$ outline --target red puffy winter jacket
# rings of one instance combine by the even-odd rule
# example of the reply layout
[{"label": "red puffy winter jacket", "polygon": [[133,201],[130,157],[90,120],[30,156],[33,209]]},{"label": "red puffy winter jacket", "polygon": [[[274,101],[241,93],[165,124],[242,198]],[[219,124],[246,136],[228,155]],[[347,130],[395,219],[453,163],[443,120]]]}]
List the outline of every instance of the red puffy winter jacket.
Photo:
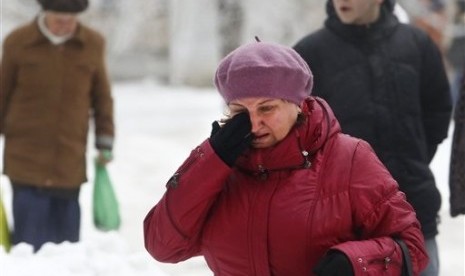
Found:
[{"label": "red puffy winter jacket", "polygon": [[408,245],[415,275],[427,265],[427,259],[420,227],[412,207],[406,202],[404,194],[398,190],[398,185],[378,159],[367,143],[340,133],[340,127],[331,110],[323,100],[309,97],[302,111],[308,116],[305,122],[294,127],[285,139],[273,147],[262,149],[251,149],[240,157],[235,168],[229,168],[215,153],[207,140],[197,147],[169,181],[167,190],[160,202],[150,211],[144,221],[145,246],[153,257],[162,262],[178,262],[202,254],[215,275],[307,275],[312,275],[313,266],[331,249],[342,251],[351,261],[355,275],[399,275],[402,264],[402,251],[391,237],[400,237]]}]

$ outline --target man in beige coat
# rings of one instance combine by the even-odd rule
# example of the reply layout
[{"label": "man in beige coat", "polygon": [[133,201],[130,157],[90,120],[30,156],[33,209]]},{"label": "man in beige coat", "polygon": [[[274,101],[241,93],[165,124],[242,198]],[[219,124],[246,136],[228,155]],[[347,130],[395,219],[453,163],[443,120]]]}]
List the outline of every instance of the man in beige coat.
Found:
[{"label": "man in beige coat", "polygon": [[13,243],[25,242],[31,244],[37,251],[45,242],[79,241],[80,211],[78,199],[81,184],[86,182],[86,150],[89,121],[92,117],[95,126],[96,146],[102,156],[103,151],[111,151],[113,146],[114,129],[113,114],[113,102],[104,59],[104,38],[98,33],[80,23],[77,16],[89,6],[87,0],[38,0],[43,9],[34,21],[13,31],[4,41],[1,69],[0,114],[0,131],[5,137],[4,162],[4,172],[10,179],[13,189],[13,216],[14,222]]}]

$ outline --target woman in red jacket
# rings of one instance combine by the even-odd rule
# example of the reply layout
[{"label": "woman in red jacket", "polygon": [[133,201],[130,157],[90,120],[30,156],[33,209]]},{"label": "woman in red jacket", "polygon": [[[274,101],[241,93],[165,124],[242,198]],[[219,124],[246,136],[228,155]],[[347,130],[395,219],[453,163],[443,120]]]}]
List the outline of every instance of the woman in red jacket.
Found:
[{"label": "woman in red jacket", "polygon": [[403,262],[401,248],[393,238],[402,239],[407,245],[414,274],[418,274],[427,264],[424,242],[415,213],[396,183],[365,141],[342,134],[337,120],[328,105],[321,99],[309,96],[314,81],[310,69],[293,49],[272,43],[258,42],[239,47],[222,60],[216,72],[215,84],[229,108],[228,119],[214,122],[211,136],[196,148],[167,183],[167,190],[163,197],[148,214],[144,221],[145,246],[152,256],[159,261],[176,263],[202,254],[215,275],[400,275]]}]

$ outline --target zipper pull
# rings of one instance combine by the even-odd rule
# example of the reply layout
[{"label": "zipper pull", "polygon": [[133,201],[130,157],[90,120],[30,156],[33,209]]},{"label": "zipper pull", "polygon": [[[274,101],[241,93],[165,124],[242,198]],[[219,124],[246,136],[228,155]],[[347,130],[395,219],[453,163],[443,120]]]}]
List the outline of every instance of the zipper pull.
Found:
[{"label": "zipper pull", "polygon": [[305,168],[307,169],[311,167],[312,163],[308,160],[309,153],[307,151],[303,150],[301,153],[305,160],[304,167]]},{"label": "zipper pull", "polygon": [[258,166],[259,172],[258,176],[260,180],[265,181],[263,180],[267,180],[268,176],[268,173],[266,169],[261,165]]},{"label": "zipper pull", "polygon": [[174,174],[168,181],[166,187],[169,188],[169,187],[173,188],[177,188],[179,183],[179,174],[178,172]]},{"label": "zipper pull", "polygon": [[389,257],[385,257],[384,260],[385,270],[388,270],[388,265],[390,264],[391,260]]}]

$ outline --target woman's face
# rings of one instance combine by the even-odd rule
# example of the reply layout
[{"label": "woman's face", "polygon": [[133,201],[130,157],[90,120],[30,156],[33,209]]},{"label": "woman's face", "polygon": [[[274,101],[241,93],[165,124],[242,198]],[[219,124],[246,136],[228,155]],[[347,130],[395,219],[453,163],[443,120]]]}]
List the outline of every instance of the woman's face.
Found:
[{"label": "woman's face", "polygon": [[334,8],[338,17],[344,24],[357,25],[366,25],[374,22],[378,19],[380,12],[380,8],[383,0],[332,0]]},{"label": "woman's face", "polygon": [[252,142],[252,146],[256,148],[264,148],[272,146],[285,138],[296,122],[300,109],[296,104],[279,99],[267,98],[243,98],[245,99],[235,100],[229,103],[230,117],[242,112],[247,112],[250,117],[252,128],[251,132],[255,137]]},{"label": "woman's face", "polygon": [[76,14],[72,13],[66,13],[47,11],[45,19],[45,23],[47,27],[50,32],[57,36],[63,36],[70,35],[74,33],[77,27],[77,18]]}]

